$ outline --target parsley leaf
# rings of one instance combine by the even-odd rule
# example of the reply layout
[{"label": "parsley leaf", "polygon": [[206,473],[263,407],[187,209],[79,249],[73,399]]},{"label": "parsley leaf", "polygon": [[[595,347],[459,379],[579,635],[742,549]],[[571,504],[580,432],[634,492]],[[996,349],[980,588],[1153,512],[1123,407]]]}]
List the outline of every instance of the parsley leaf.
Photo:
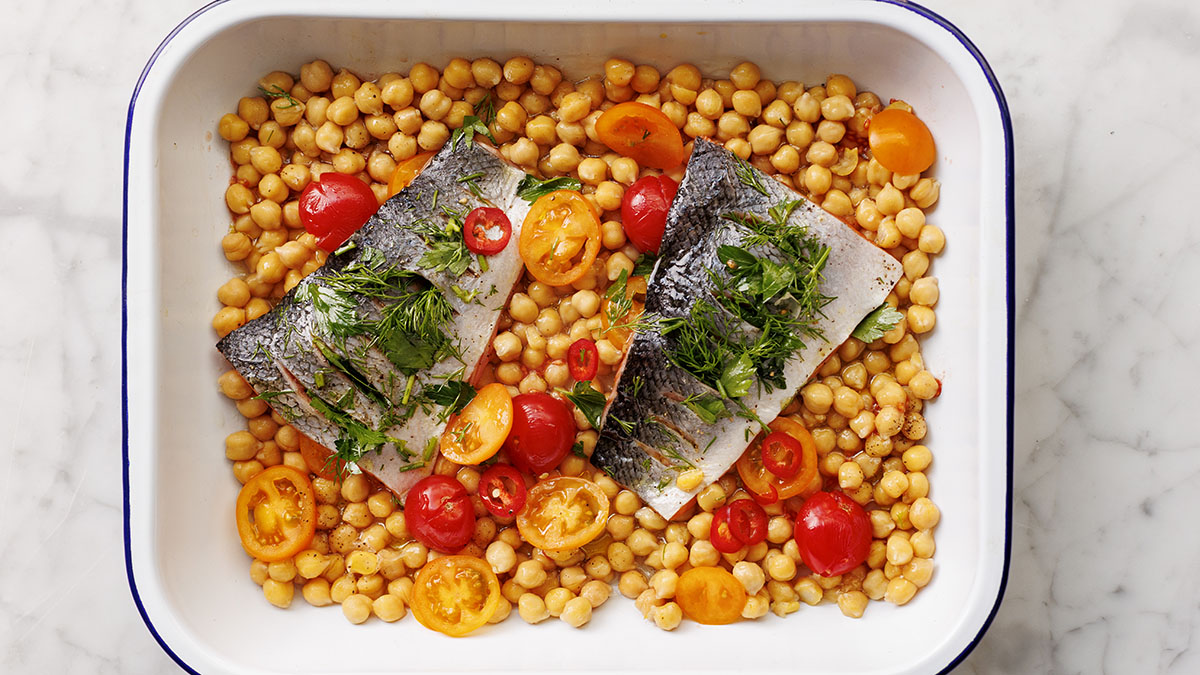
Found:
[{"label": "parsley leaf", "polygon": [[429,251],[417,262],[418,267],[435,271],[445,270],[454,276],[461,276],[471,264],[473,258],[470,252],[462,242],[446,241],[440,241],[432,244]]},{"label": "parsley leaf", "polygon": [[453,131],[450,142],[452,151],[456,149],[460,142],[467,148],[471,148],[473,144],[475,135],[478,134],[485,136],[495,144],[496,142],[489,129],[486,123],[478,117],[473,115],[463,117],[463,123],[461,127]]},{"label": "parsley leaf", "polygon": [[362,332],[362,327],[356,309],[356,304],[349,295],[316,283],[311,283],[305,286],[305,292],[313,308],[313,315],[314,326],[318,334],[328,337],[348,337]]},{"label": "parsley leaf", "polygon": [[739,398],[749,393],[756,371],[748,353],[743,352],[739,357],[726,365],[718,383],[719,390],[728,398]]},{"label": "parsley leaf", "polygon": [[707,424],[713,424],[719,419],[730,416],[723,401],[719,397],[709,394],[702,394],[698,395],[690,395],[681,402]]},{"label": "parsley leaf", "polygon": [[313,407],[339,428],[339,435],[335,443],[335,453],[340,460],[353,464],[370,452],[379,452],[384,444],[391,440],[388,436],[381,431],[373,429],[354,419],[342,409],[327,402],[314,394],[310,399]]},{"label": "parsley leaf", "polygon": [[632,271],[631,276],[648,276],[653,270],[658,257],[655,253],[648,251],[642,254]]},{"label": "parsley leaf", "polygon": [[585,417],[594,429],[600,430],[600,418],[607,403],[606,395],[590,387],[590,381],[577,382],[571,391],[559,390]]},{"label": "parsley leaf", "polygon": [[888,303],[884,302],[864,318],[852,332],[852,337],[868,343],[880,338],[887,332],[895,327],[905,316],[893,308]]},{"label": "parsley leaf", "polygon": [[460,413],[476,394],[476,390],[464,381],[450,380],[443,384],[427,386],[421,392],[423,399],[431,403],[448,408],[454,414]]},{"label": "parsley leaf", "polygon": [[572,446],[570,450],[574,454],[585,459],[588,458],[584,450],[584,446],[582,441],[576,441]]},{"label": "parsley leaf", "polygon": [[527,174],[520,182],[517,187],[518,196],[532,203],[542,196],[558,190],[572,190],[579,191],[582,187],[580,180],[565,176],[541,180],[531,175]]}]

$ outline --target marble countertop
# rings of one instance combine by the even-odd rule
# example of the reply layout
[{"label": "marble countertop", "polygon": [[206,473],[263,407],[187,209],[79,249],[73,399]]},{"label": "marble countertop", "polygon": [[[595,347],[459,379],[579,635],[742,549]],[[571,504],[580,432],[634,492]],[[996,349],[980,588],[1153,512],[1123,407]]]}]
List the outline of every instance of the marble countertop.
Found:
[{"label": "marble countertop", "polygon": [[[1191,529],[1200,506],[1200,442],[1182,418],[1196,413],[1200,351],[1190,352],[1200,321],[1190,277],[1200,266],[1200,232],[1189,203],[1200,177],[1200,88],[1185,85],[1200,69],[1200,6],[1191,0],[1149,2],[927,0],[925,4],[957,24],[986,55],[1004,87],[1014,116],[1017,164],[1017,385],[1012,560],[1006,597],[992,628],[955,673],[1200,673],[1200,591],[1200,542]],[[0,85],[11,93],[0,116],[0,240],[14,252],[0,268],[5,294],[0,335],[0,420],[0,673],[159,673],[178,670],[141,623],[126,584],[121,535],[120,320],[121,184],[123,132],[131,88],[159,40],[200,4],[190,0],[50,0],[10,9],[0,27]]]}]

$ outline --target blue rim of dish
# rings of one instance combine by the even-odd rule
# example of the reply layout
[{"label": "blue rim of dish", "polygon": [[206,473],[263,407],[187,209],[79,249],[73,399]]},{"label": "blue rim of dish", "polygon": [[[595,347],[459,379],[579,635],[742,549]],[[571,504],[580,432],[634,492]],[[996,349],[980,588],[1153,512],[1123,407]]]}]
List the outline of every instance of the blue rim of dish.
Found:
[{"label": "blue rim of dish", "polygon": [[[979,65],[995,96],[1003,128],[1005,157],[1007,362],[1006,436],[1007,465],[1005,496],[1004,560],[1000,582],[994,604],[976,635],[955,658],[939,671],[939,675],[950,672],[974,650],[990,627],[1002,603],[1009,576],[1011,553],[1013,446],[1015,343],[1015,285],[1014,277],[1015,245],[1013,133],[1010,112],[1000,84],[985,57],[968,37],[952,23],[932,10],[907,0],[874,0],[911,11],[946,30],[963,46]],[[128,192],[130,141],[134,112],[139,94],[145,81],[160,55],[177,34],[203,13],[230,0],[214,0],[187,17],[167,35],[151,55],[134,88],[128,110],[125,132],[122,207],[122,265],[121,372],[123,523],[125,565],[128,585],[141,618],[162,649],[187,673],[200,674],[176,654],[154,626],[139,595],[133,569],[130,529],[128,386],[127,370],[128,356],[128,321],[127,292],[128,270]]]}]

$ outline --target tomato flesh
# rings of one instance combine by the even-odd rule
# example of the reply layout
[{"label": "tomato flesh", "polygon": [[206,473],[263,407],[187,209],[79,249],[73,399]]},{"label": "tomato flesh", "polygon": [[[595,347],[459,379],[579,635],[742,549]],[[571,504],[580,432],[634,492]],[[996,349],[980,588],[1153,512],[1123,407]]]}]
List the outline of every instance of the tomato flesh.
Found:
[{"label": "tomato flesh", "polygon": [[498,518],[511,518],[523,509],[527,500],[527,491],[522,474],[514,467],[508,464],[498,463],[488,468],[481,476],[478,492],[485,507]]},{"label": "tomato flesh", "polygon": [[767,435],[762,442],[761,447],[764,467],[773,474],[784,480],[794,478],[801,468],[803,459],[803,448],[800,442],[788,434],[776,431]]},{"label": "tomato flesh", "polygon": [[454,478],[440,475],[432,475],[424,478],[411,488],[405,500],[404,513],[409,530],[416,539],[432,549],[445,553],[456,553],[470,542],[474,534],[475,524],[474,508],[465,487]]},{"label": "tomato flesh", "polygon": [[621,210],[623,227],[627,237],[640,251],[658,253],[664,235],[666,219],[672,202],[678,190],[678,184],[668,176],[646,176],[633,183],[623,196]]},{"label": "tomato flesh", "polygon": [[699,623],[713,625],[722,625],[732,623],[740,619],[747,599],[747,595],[743,586],[731,573],[720,567],[695,567],[685,572],[679,577],[676,588],[676,600],[683,612],[690,618]]},{"label": "tomato flesh", "polygon": [[438,558],[425,564],[417,574],[412,587],[410,607],[416,620],[426,627],[452,637],[464,636],[485,625],[499,606],[501,594],[499,580],[486,562],[476,557],[464,555],[451,555]]},{"label": "tomato flesh", "polygon": [[815,573],[822,576],[836,576],[850,571],[867,559],[872,539],[872,530],[869,517],[864,509],[842,492],[818,492],[805,501],[797,514],[794,535],[802,560]]},{"label": "tomato flesh", "polygon": [[236,503],[236,524],[243,548],[254,558],[267,562],[273,562],[288,559],[308,547],[315,535],[316,523],[316,509],[314,492],[308,477],[294,468],[284,465],[278,465],[266,469],[247,481],[240,491]]},{"label": "tomato flesh", "polygon": [[900,108],[887,108],[874,115],[868,123],[868,142],[873,157],[888,170],[905,175],[918,174],[929,168],[936,160],[936,149],[932,135],[926,125],[914,114]]},{"label": "tomato flesh", "polygon": [[326,172],[306,186],[298,199],[299,218],[306,231],[317,238],[318,247],[329,252],[336,250],[378,210],[379,205],[371,188],[355,177],[334,172]]},{"label": "tomato flesh", "polygon": [[595,342],[588,338],[581,338],[572,343],[568,351],[568,366],[571,377],[577,381],[589,381],[597,374],[599,362],[598,350]]},{"label": "tomato flesh", "polygon": [[609,512],[609,499],[595,482],[575,477],[561,476],[540,481],[529,490],[526,509],[517,516],[517,524],[521,536],[533,546],[549,552],[566,551],[580,548],[595,539],[604,531]]},{"label": "tomato flesh", "polygon": [[458,464],[476,465],[494,456],[502,446],[509,435],[513,424],[513,400],[503,383],[492,383],[479,390],[476,395],[452,421],[440,439],[439,448],[442,455]]},{"label": "tomato flesh", "polygon": [[549,471],[557,466],[569,452],[574,442],[576,429],[573,415],[565,403],[546,393],[534,392],[513,397],[513,425],[504,446],[510,461],[521,470],[534,475]]},{"label": "tomato flesh", "polygon": [[500,209],[492,207],[477,207],[470,212],[465,220],[463,232],[464,242],[468,249],[474,253],[484,255],[495,255],[505,248],[510,240],[512,232],[511,222],[505,213]]},{"label": "tomato flesh", "polygon": [[639,102],[632,101],[617,104],[606,111],[596,120],[595,130],[600,141],[619,154],[632,158],[640,165],[664,170],[676,167],[684,160],[685,152],[682,136],[671,120],[657,108]]},{"label": "tomato flesh", "polygon": [[522,225],[518,244],[521,257],[531,275],[543,283],[559,286],[570,284],[582,278],[596,260],[600,247],[600,221],[591,204],[578,192],[570,190],[558,190],[542,196],[532,205]]},{"label": "tomato flesh", "polygon": [[431,151],[418,154],[398,164],[389,182],[389,196],[393,196],[409,185],[430,161],[435,153]]}]

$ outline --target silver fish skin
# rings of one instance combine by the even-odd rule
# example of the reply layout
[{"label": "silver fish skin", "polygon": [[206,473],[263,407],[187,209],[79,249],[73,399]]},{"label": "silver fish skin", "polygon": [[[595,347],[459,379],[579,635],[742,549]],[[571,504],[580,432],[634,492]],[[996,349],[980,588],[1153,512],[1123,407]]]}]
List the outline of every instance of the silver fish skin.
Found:
[{"label": "silver fish skin", "polygon": [[[903,272],[899,262],[816,205],[748,165],[741,167],[723,146],[698,138],[670,211],[658,261],[648,283],[645,310],[669,317],[687,317],[697,300],[714,298],[708,271],[721,268],[715,251],[722,244],[738,244],[745,231],[721,216],[734,212],[769,220],[768,210],[785,200],[802,200],[787,222],[801,225],[830,251],[818,290],[831,298],[816,326],[823,338],[805,338],[805,347],[785,363],[782,375],[786,386],[770,390],[760,383],[737,402],[722,400],[727,416],[709,424],[682,402],[689,396],[721,397],[717,392],[668,360],[670,339],[648,329],[636,332],[627,360],[619,376],[615,398],[608,412],[591,462],[609,472],[664,517],[675,516],[703,489],[728,471],[762,429],[759,420],[770,424],[827,356],[846,339],[862,319],[885,299]],[[695,467],[704,473],[699,487],[684,491],[677,486],[678,475]],[[730,331],[748,330],[739,318],[728,315],[720,325]],[[764,194],[738,177],[748,169],[768,194]],[[777,260],[779,252],[768,244],[751,252]]]},{"label": "silver fish skin", "polygon": [[[247,382],[302,433],[333,449],[342,430],[313,406],[314,395],[341,408],[352,420],[385,433],[390,440],[377,452],[363,457],[357,465],[402,497],[415,482],[429,474],[437,456],[422,464],[422,455],[429,439],[440,437],[448,415],[437,406],[418,407],[410,416],[385,429],[379,427],[406,397],[415,400],[423,388],[454,378],[476,383],[502,309],[524,268],[516,244],[529,204],[517,196],[516,187],[526,174],[504,161],[493,148],[476,143],[444,147],[406,189],[389,199],[322,268],[300,281],[269,313],[232,332],[218,343],[218,348]],[[442,329],[454,342],[457,352],[410,378],[397,370],[370,334],[336,338],[322,334],[314,319],[313,294],[334,285],[337,276],[359,264],[371,264],[405,271],[437,288],[449,302],[453,319]],[[473,255],[465,273],[456,277],[447,270],[435,271],[422,262],[432,249],[425,236],[430,229],[444,229],[454,214],[461,221],[474,207],[491,206],[504,210],[512,225],[512,238],[504,250],[483,260]],[[387,306],[376,299],[353,295],[355,316],[376,321]],[[352,380],[330,364],[330,356],[350,366],[360,378]]]}]

